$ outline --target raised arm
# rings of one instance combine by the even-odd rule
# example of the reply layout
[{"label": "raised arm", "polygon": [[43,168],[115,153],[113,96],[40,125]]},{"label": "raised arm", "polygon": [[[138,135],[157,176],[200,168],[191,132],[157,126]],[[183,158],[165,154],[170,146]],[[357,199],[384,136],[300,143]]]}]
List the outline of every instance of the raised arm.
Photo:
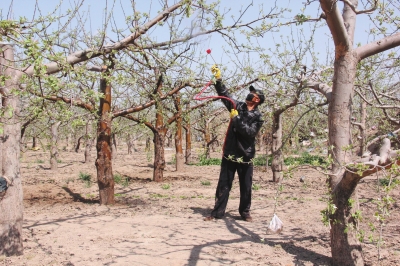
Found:
[{"label": "raised arm", "polygon": [[[228,98],[232,100],[235,104],[237,107],[238,103],[239,102],[232,98],[228,91],[228,90],[224,84],[223,85],[222,78],[221,80],[220,78],[216,80],[215,87],[217,92],[219,96],[223,96]],[[231,111],[231,109],[234,109],[232,102],[226,99],[221,99],[225,106],[227,107],[228,111]]]}]

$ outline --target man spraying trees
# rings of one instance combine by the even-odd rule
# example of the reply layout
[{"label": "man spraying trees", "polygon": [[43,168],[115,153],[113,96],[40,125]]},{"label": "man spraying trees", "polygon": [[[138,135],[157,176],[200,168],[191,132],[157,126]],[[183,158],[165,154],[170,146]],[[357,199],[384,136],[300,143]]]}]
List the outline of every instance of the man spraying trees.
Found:
[{"label": "man spraying trees", "polygon": [[250,92],[247,96],[245,102],[240,102],[232,99],[221,79],[221,73],[217,66],[213,65],[211,70],[216,79],[215,87],[218,94],[224,104],[230,112],[231,120],[227,131],[223,149],[223,155],[219,180],[216,191],[215,206],[210,215],[203,220],[210,221],[216,218],[223,218],[226,208],[235,173],[238,172],[240,187],[240,197],[239,212],[242,218],[246,221],[251,222],[252,218],[250,214],[252,185],[253,167],[252,160],[255,154],[255,138],[263,123],[260,112],[257,107],[264,102],[265,98],[262,92],[250,85]]}]

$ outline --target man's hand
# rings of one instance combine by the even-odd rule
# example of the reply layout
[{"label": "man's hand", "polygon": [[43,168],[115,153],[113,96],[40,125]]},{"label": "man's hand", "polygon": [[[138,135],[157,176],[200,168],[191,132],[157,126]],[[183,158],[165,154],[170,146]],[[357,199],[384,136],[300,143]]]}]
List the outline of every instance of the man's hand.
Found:
[{"label": "man's hand", "polygon": [[238,111],[235,109],[231,109],[230,116],[231,119],[235,118],[234,117],[238,116]]},{"label": "man's hand", "polygon": [[221,77],[221,73],[218,67],[214,64],[211,68],[211,71],[215,78],[218,79]]}]

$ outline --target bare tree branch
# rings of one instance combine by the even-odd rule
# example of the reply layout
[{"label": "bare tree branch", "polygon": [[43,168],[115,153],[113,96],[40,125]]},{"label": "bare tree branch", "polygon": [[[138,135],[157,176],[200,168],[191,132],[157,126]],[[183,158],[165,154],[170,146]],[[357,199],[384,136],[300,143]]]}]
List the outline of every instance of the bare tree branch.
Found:
[{"label": "bare tree branch", "polygon": [[355,6],[348,0],[339,0],[341,1],[348,5],[356,14],[360,14],[369,13],[367,14],[371,13],[377,9],[378,4],[378,0],[374,0],[374,7],[373,5],[370,9],[364,10],[360,10],[362,11],[357,10]]},{"label": "bare tree branch", "polygon": [[326,97],[327,101],[329,102],[331,101],[332,93],[332,87],[324,83],[314,82],[307,82],[306,85],[306,87],[311,88],[317,91]]},{"label": "bare tree branch", "polygon": [[339,10],[337,4],[336,5],[337,0],[320,0],[321,6],[327,18],[326,20],[329,28],[331,32],[336,48],[336,57],[341,56],[342,53],[349,51],[350,47],[350,42],[346,27],[345,26],[342,15]]},{"label": "bare tree branch", "polygon": [[382,39],[356,48],[355,51],[358,55],[359,61],[368,57],[379,53],[390,49],[396,47],[400,45],[400,33],[399,33],[394,34],[394,35],[386,37]]},{"label": "bare tree branch", "polygon": [[[105,46],[101,49],[97,50],[89,49],[79,51],[74,53],[70,55],[65,59],[65,63],[72,65],[85,61],[91,58],[97,57],[103,54],[107,54],[117,50],[121,50],[125,48],[131,44],[139,37],[144,34],[152,27],[162,20],[172,12],[182,6],[183,2],[182,1],[168,8],[161,12],[154,18],[142,26],[135,32],[124,39],[109,46]],[[57,62],[53,62],[46,65],[47,74],[53,74],[61,71],[61,65]],[[24,74],[30,76],[34,75],[34,66],[32,65],[27,68],[18,72],[18,77],[20,77]]]}]

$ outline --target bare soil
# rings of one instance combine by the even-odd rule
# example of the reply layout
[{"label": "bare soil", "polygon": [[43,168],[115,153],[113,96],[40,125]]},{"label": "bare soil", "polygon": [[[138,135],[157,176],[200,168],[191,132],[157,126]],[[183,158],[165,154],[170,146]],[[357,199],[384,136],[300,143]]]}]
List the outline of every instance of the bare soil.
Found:
[{"label": "bare soil", "polygon": [[[254,175],[255,190],[253,190],[252,214],[254,221],[250,223],[241,220],[238,212],[239,198],[238,179],[235,180],[228,205],[227,214],[224,219],[208,222],[202,220],[211,212],[219,173],[219,166],[185,166],[184,172],[176,172],[172,163],[173,149],[166,149],[167,166],[164,183],[152,182],[152,166],[148,159],[149,155],[140,146],[138,152],[128,155],[125,147],[119,147],[118,154],[113,163],[113,172],[122,176],[127,182],[115,185],[116,204],[112,206],[99,206],[95,163],[85,164],[83,152],[60,152],[59,171],[50,171],[49,152],[27,151],[21,159],[24,190],[24,255],[17,257],[0,257],[0,265],[200,265],[330,265],[330,247],[329,228],[323,225],[320,213],[327,205],[325,178],[323,174],[311,169],[301,169],[283,183],[284,187],[279,196],[276,213],[285,225],[281,234],[270,234],[267,229],[274,212],[277,184],[270,182],[272,175],[269,169],[257,168]],[[359,186],[360,204],[364,218],[361,229],[365,230],[363,248],[367,265],[400,265],[400,252],[399,191],[395,189],[389,193],[397,201],[391,206],[390,214],[382,228],[383,245],[378,249],[376,242],[370,242],[370,234],[375,241],[379,238],[379,227],[374,215],[378,210],[377,201],[379,194],[376,177],[370,177],[362,181]],[[79,173],[89,173],[94,181],[90,184],[79,179]],[[377,230],[371,231],[368,222],[375,224]],[[216,152],[212,157],[220,157]],[[305,182],[299,182],[302,176]]]}]

